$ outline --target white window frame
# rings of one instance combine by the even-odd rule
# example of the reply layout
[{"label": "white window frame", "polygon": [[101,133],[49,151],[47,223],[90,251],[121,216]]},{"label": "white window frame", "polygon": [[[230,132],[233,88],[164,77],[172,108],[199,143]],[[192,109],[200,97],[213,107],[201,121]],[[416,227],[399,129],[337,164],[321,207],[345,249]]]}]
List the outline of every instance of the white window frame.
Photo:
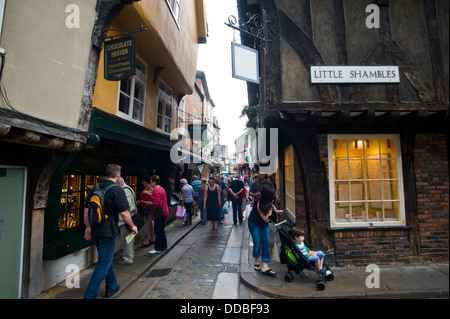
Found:
[{"label": "white window frame", "polygon": [[5,9],[6,4],[6,0],[0,0],[0,42],[1,44],[2,34],[3,24],[4,16],[6,8]]},{"label": "white window frame", "polygon": [[[173,115],[174,111],[177,107],[175,98],[173,96],[173,90],[166,84],[160,80],[158,86],[158,102],[156,108],[156,117],[157,115],[156,127],[157,131],[161,132],[165,134],[171,134],[172,129],[173,125],[174,116]],[[167,117],[166,113],[166,109],[167,103],[170,103],[172,106],[170,117],[171,124],[170,125],[170,130],[168,133],[165,129]],[[158,117],[161,116],[162,120],[162,127],[158,127]],[[159,113],[159,105],[160,101],[163,104],[162,113]],[[160,89],[161,84],[165,87],[164,92]],[[170,94],[168,94],[169,92],[170,90]]]},{"label": "white window frame", "polygon": [[186,128],[186,122],[185,118],[186,114],[185,109],[185,101],[184,97],[183,97],[180,102],[177,113],[177,118],[178,124],[177,122],[178,132],[180,133],[184,133],[184,131]]},{"label": "white window frame", "polygon": [[[142,81],[142,79],[139,79],[138,76],[134,75],[132,77],[128,78],[131,79],[131,84],[130,95],[126,94],[127,93],[121,91],[121,81],[127,81],[128,79],[125,80],[119,81],[118,90],[117,109],[116,114],[120,117],[141,125],[143,125],[145,120],[145,103],[147,91],[146,87],[147,85],[147,67],[146,63],[137,56],[137,60],[145,67],[145,81]],[[144,88],[143,108],[142,113],[143,113],[142,117],[142,121],[138,119],[133,119],[133,109],[135,97],[134,95],[135,91],[135,85],[136,81],[140,81]],[[120,101],[121,93],[129,98],[129,113],[122,112],[119,108],[120,106]]]},{"label": "white window frame", "polygon": [[[368,134],[346,135],[336,134],[334,135],[328,135],[328,157],[330,205],[330,227],[335,229],[340,228],[370,227],[377,228],[375,227],[406,226],[405,213],[402,162],[400,138],[398,134]],[[369,216],[368,205],[372,202],[379,202],[379,200],[371,200],[367,198],[361,200],[353,201],[358,203],[363,202],[366,206],[366,220],[357,219],[346,221],[337,221],[336,214],[336,205],[340,202],[336,200],[335,187],[335,174],[334,170],[335,166],[333,160],[333,150],[334,140],[364,141],[376,139],[382,140],[385,139],[394,141],[395,145],[396,178],[388,179],[381,176],[378,180],[382,182],[387,181],[397,181],[397,191],[398,197],[397,199],[382,201],[383,203],[394,202],[398,204],[398,219],[394,220],[387,218],[382,214],[381,220],[377,219],[372,220]],[[361,182],[365,188],[363,191],[367,194],[368,183],[373,180],[368,179],[366,172],[361,179],[349,179],[349,182]],[[368,159],[365,154],[365,148],[363,159],[365,168]],[[348,201],[352,203],[351,194],[351,187]],[[347,152],[347,160],[351,159]],[[382,212],[384,212],[384,204],[382,204]]]},{"label": "white window frame", "polygon": [[180,27],[179,23],[180,19],[182,2],[181,0],[166,0],[166,2],[176,23],[178,27],[179,29]]}]

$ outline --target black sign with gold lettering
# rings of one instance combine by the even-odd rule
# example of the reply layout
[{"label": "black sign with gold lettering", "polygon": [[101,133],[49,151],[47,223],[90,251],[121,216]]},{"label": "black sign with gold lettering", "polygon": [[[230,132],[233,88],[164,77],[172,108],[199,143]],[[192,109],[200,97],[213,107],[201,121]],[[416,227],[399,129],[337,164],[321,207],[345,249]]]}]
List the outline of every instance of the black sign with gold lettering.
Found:
[{"label": "black sign with gold lettering", "polygon": [[131,76],[136,74],[136,63],[135,40],[135,35],[121,38],[105,42],[104,45],[104,79],[112,81],[120,81],[128,78]]}]

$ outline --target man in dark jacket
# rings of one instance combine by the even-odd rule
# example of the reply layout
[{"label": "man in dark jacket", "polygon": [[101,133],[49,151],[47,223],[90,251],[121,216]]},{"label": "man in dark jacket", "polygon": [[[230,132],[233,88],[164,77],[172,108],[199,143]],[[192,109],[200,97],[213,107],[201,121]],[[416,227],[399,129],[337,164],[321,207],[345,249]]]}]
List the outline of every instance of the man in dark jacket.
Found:
[{"label": "man in dark jacket", "polygon": [[[106,282],[106,292],[105,297],[109,297],[116,293],[120,288],[117,282],[113,266],[114,249],[118,232],[119,213],[134,234],[138,233],[137,227],[133,223],[129,211],[130,208],[124,190],[120,187],[116,185],[105,192],[103,208],[108,214],[108,218],[103,222],[99,224],[91,225],[88,216],[88,204],[92,195],[92,191],[88,196],[86,202],[86,206],[84,209],[84,219],[86,224],[85,239],[90,241],[93,236],[98,252],[98,260],[90,281],[84,295],[84,299],[95,299],[98,294],[100,285],[104,279]],[[109,164],[106,168],[106,179],[100,183],[100,188],[104,189],[112,184],[116,184],[121,174],[121,167],[116,164]]]},{"label": "man in dark jacket", "polygon": [[236,226],[238,218],[240,223],[242,223],[243,219],[242,210],[242,193],[245,186],[243,182],[240,179],[240,178],[239,174],[236,174],[234,179],[231,181],[229,190],[232,196],[233,218],[233,222]]}]

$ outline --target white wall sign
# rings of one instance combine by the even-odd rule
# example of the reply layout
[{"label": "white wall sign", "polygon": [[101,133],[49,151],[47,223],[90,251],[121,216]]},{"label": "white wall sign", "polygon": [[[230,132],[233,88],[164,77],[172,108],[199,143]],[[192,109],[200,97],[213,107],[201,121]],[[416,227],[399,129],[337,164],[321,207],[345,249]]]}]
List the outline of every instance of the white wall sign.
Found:
[{"label": "white wall sign", "polygon": [[246,46],[237,43],[233,41],[232,44],[232,77],[255,83],[259,83],[259,72],[258,51]]},{"label": "white wall sign", "polygon": [[311,66],[310,70],[311,76],[311,83],[400,83],[400,75],[398,66]]}]

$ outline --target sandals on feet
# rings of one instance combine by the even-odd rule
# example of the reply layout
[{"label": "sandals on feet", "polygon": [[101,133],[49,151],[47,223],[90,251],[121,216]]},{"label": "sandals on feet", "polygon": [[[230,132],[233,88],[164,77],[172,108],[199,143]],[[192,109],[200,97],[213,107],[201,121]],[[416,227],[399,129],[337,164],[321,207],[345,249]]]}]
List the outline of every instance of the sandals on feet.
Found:
[{"label": "sandals on feet", "polygon": [[256,271],[260,271],[261,269],[261,268],[260,264],[255,264],[254,267],[255,272]]},{"label": "sandals on feet", "polygon": [[262,274],[265,275],[273,277],[276,277],[277,275],[273,270],[269,268],[270,269],[265,270],[267,271],[262,271]]}]

